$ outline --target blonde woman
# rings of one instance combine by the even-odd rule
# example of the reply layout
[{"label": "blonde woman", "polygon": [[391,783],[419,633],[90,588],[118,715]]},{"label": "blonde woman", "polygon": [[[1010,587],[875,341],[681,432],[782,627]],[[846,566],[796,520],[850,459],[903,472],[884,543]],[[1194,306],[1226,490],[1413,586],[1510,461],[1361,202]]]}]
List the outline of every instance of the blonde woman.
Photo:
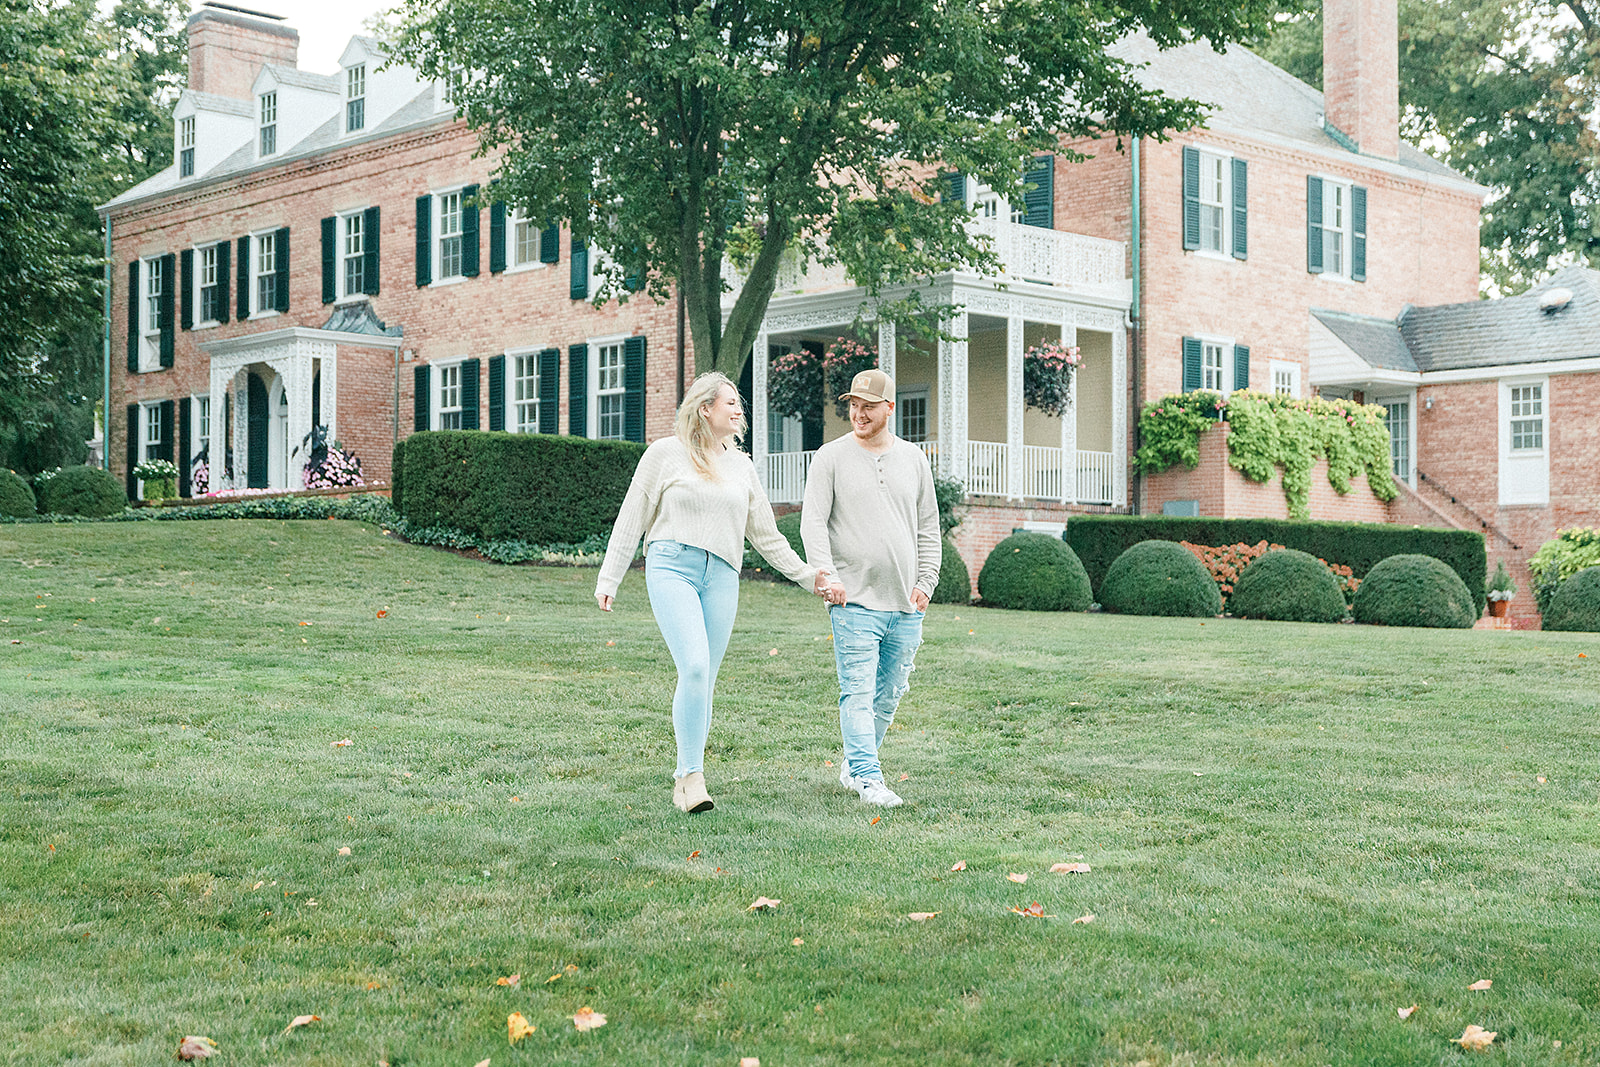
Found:
[{"label": "blonde woman", "polygon": [[678,752],[673,801],[685,813],[705,812],[715,807],[704,782],[703,756],[711,719],[714,685],[737,612],[738,580],[745,538],[787,577],[825,596],[828,576],[805,564],[777,529],[772,509],[759,483],[751,459],[736,447],[746,424],[736,385],[723,374],[712,372],[696,377],[678,409],[674,436],[653,442],[640,460],[613,530],[594,593],[600,609],[608,612],[642,535],[646,544],[646,584],[655,618],[678,670],[673,706],[673,722]]}]

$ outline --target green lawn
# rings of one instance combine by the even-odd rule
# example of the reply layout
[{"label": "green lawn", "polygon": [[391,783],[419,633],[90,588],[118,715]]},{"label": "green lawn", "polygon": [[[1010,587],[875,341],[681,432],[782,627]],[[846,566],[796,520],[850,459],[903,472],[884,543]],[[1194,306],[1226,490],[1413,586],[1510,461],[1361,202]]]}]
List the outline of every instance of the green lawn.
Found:
[{"label": "green lawn", "polygon": [[[720,1064],[1121,1064],[1600,1064],[1600,636],[1047,615],[935,607],[910,693],[882,754],[889,778],[908,803],[881,816],[838,787],[836,690],[823,606],[796,587],[749,583],[723,675],[706,773],[718,810],[689,818],[670,807],[672,669],[635,573],[610,617],[593,609],[593,571],[485,565],[343,522],[234,521],[0,527],[0,1063],[138,1065],[168,1062],[184,1034],[213,1037],[225,1065]],[[1471,1023],[1500,1033],[1486,1054],[1450,1044]],[[569,1017],[584,1005],[609,1016],[603,1029],[579,1034]],[[539,1029],[511,1048],[505,1020],[515,1010]],[[746,912],[758,894],[782,900],[775,912]],[[1090,874],[1052,875],[1052,863],[1080,861]],[[1037,900],[1050,918],[1011,914]],[[322,1021],[283,1033],[301,1013]]]}]

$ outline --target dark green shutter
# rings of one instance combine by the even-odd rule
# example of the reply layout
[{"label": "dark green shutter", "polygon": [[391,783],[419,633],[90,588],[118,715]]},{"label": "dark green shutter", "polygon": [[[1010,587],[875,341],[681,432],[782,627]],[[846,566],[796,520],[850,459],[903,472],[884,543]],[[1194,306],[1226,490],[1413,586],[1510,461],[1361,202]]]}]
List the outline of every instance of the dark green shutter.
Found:
[{"label": "dark green shutter", "polygon": [[574,236],[572,240],[572,249],[570,265],[570,299],[575,300],[584,300],[588,298],[589,255],[585,242]]},{"label": "dark green shutter", "polygon": [[1352,261],[1351,266],[1351,279],[1362,283],[1366,280],[1367,238],[1367,188],[1359,186],[1351,186]]},{"label": "dark green shutter", "polygon": [[231,245],[229,241],[223,240],[216,245],[217,263],[217,289],[216,312],[219,322],[226,323],[230,320],[231,295],[230,291],[231,273],[231,264],[230,257]]},{"label": "dark green shutter", "polygon": [[185,397],[178,408],[177,457],[174,462],[178,469],[177,488],[180,497],[191,497],[191,470],[192,466],[191,419],[192,398]]},{"label": "dark green shutter", "polygon": [[464,277],[477,277],[480,273],[480,230],[479,207],[476,200],[479,189],[477,184],[465,186],[462,192],[462,273]]},{"label": "dark green shutter", "polygon": [[251,313],[250,272],[250,250],[251,240],[248,235],[237,240],[237,282],[236,305],[237,319],[242,322],[248,319]]},{"label": "dark green shutter", "polygon": [[194,324],[193,309],[193,292],[194,250],[191,248],[182,250],[179,257],[180,271],[179,300],[180,327],[186,331],[192,330]]},{"label": "dark green shutter", "polygon": [[137,497],[137,480],[132,472],[139,463],[140,405],[136,403],[127,405],[126,492],[130,500]]},{"label": "dark green shutter", "polygon": [[647,345],[645,336],[634,336],[624,340],[624,436],[626,440],[643,443],[645,439],[645,390]]},{"label": "dark green shutter", "polygon": [[1250,371],[1249,347],[1235,344],[1233,350],[1234,363],[1233,376],[1233,390],[1249,389]]},{"label": "dark green shutter", "polygon": [[943,178],[947,185],[947,199],[964,205],[966,200],[966,175],[958,171],[946,173]]},{"label": "dark green shutter", "polygon": [[175,463],[174,445],[175,415],[175,403],[172,399],[159,402],[160,417],[163,430],[163,439],[157,447],[157,458],[166,460]]},{"label": "dark green shutter", "polygon": [[282,227],[275,232],[275,310],[286,313],[289,309],[290,243],[290,232],[288,227]]},{"label": "dark green shutter", "polygon": [[1322,180],[1315,176],[1307,176],[1307,270],[1311,273],[1322,273],[1324,269],[1323,254],[1323,229],[1321,224],[1322,210]]},{"label": "dark green shutter", "polygon": [[490,274],[504,272],[507,266],[506,245],[506,211],[504,202],[497,200],[490,205]]},{"label": "dark green shutter", "polygon": [[170,253],[161,257],[162,269],[162,290],[160,298],[159,324],[160,328],[160,367],[170,368],[174,365],[175,355],[175,325],[174,320],[176,256]]},{"label": "dark green shutter", "polygon": [[430,428],[429,406],[430,402],[430,366],[424,363],[414,367],[414,431],[424,431]]},{"label": "dark green shutter", "polygon": [[1247,161],[1236,157],[1232,162],[1232,253],[1234,258],[1242,260],[1247,259],[1248,205],[1248,194]]},{"label": "dark green shutter", "polygon": [[127,334],[127,371],[135,374],[138,370],[138,357],[140,341],[139,316],[141,297],[139,289],[140,285],[140,260],[134,260],[129,262],[127,305],[128,311]]},{"label": "dark green shutter", "polygon": [[321,220],[321,276],[322,304],[329,304],[337,301],[337,246],[338,242],[337,227],[338,217],[328,217]]},{"label": "dark green shutter", "polygon": [[1054,155],[1046,155],[1035,158],[1033,166],[1024,174],[1024,181],[1034,187],[1023,193],[1024,210],[1023,223],[1030,226],[1053,229],[1054,213],[1053,179],[1054,165]]},{"label": "dark green shutter", "polygon": [[1203,382],[1202,359],[1202,343],[1198,338],[1184,337],[1182,341],[1182,392],[1187,393],[1199,390]]},{"label": "dark green shutter", "polygon": [[587,437],[586,411],[587,397],[587,344],[576,344],[568,348],[569,367],[568,434],[577,437]]},{"label": "dark green shutter", "polygon": [[431,227],[433,198],[430,194],[416,198],[416,286],[421,287],[431,284]]},{"label": "dark green shutter", "polygon": [[488,403],[489,407],[488,430],[493,431],[502,431],[506,429],[505,410],[505,381],[506,355],[498,354],[488,358]]},{"label": "dark green shutter", "polygon": [[461,420],[461,428],[465,430],[478,430],[480,425],[480,360],[475,358],[463,361],[460,366]]},{"label": "dark green shutter", "polygon": [[1186,250],[1196,250],[1200,248],[1200,155],[1198,149],[1186,146],[1182,150],[1182,190],[1183,224],[1182,247]]},{"label": "dark green shutter", "polygon": [[540,240],[540,262],[552,264],[559,262],[559,250],[560,228],[559,223],[551,223],[541,231]]},{"label": "dark green shutter", "polygon": [[364,210],[363,231],[363,292],[367,295],[379,295],[380,241],[381,220],[380,209],[375,206]]},{"label": "dark green shutter", "polygon": [[558,406],[559,402],[559,375],[560,351],[556,348],[549,348],[539,352],[539,433],[559,434]]}]

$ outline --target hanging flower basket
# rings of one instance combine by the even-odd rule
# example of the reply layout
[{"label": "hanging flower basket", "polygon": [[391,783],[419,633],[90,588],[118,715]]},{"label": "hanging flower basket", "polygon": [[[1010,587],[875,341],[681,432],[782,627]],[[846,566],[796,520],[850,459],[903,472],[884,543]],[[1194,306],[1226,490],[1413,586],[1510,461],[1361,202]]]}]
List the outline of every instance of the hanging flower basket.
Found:
[{"label": "hanging flower basket", "polygon": [[1049,415],[1058,416],[1064,413],[1070,405],[1072,378],[1081,361],[1080,349],[1076,346],[1066,346],[1054,341],[1046,341],[1028,349],[1023,355],[1023,394],[1025,405]]},{"label": "hanging flower basket", "polygon": [[878,366],[878,355],[875,349],[856,340],[841,337],[828,346],[824,353],[822,362],[826,395],[835,399],[835,410],[839,417],[847,419],[849,410],[848,401],[836,399],[848,390],[856,374]]},{"label": "hanging flower basket", "polygon": [[769,365],[768,382],[769,413],[775,418],[798,418],[804,420],[820,419],[825,391],[823,359],[811,351],[799,349],[779,356]]}]

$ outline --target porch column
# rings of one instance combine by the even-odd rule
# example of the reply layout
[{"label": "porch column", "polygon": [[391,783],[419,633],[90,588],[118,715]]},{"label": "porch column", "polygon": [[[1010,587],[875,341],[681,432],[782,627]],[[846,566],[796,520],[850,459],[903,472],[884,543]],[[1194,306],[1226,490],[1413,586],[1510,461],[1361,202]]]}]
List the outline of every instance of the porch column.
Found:
[{"label": "porch column", "polygon": [[940,339],[938,377],[939,399],[938,421],[939,427],[939,475],[965,482],[967,476],[968,394],[968,315],[963,309],[945,321],[945,332],[950,339]]},{"label": "porch column", "polygon": [[[1076,453],[1078,408],[1077,402],[1076,371],[1069,381],[1069,406],[1060,419],[1060,427],[1063,471],[1062,503],[1073,504],[1078,502]],[[1070,347],[1077,345],[1077,330],[1068,318],[1061,323],[1061,344]]]},{"label": "porch column", "polygon": [[896,377],[896,327],[894,322],[880,320],[878,328],[878,366],[892,379]]},{"label": "porch column", "polygon": [[321,391],[320,406],[323,423],[328,427],[328,442],[330,446],[334,440],[338,440],[337,367],[337,359],[336,346],[329,344],[323,352],[320,359]]},{"label": "porch column", "polygon": [[1024,415],[1025,409],[1023,391],[1024,320],[1020,314],[1010,314],[1007,320],[1006,461],[1006,484],[1003,488],[1008,499],[1021,500],[1024,489]]},{"label": "porch column", "polygon": [[1112,331],[1112,440],[1113,504],[1124,507],[1128,502],[1128,461],[1129,411],[1127,357],[1127,328],[1120,316]]},{"label": "porch column", "polygon": [[770,494],[768,454],[769,398],[768,373],[770,336],[764,319],[755,340],[752,356],[752,390],[750,419],[751,455],[763,491]]},{"label": "porch column", "polygon": [[248,367],[240,367],[232,377],[233,395],[232,406],[234,474],[230,488],[239,489],[248,487],[249,472],[248,437],[249,408],[248,403]]},{"label": "porch column", "polygon": [[312,366],[311,354],[305,350],[302,342],[297,344],[294,356],[280,371],[289,401],[285,447],[287,459],[287,489],[304,489],[304,468],[310,457]]},{"label": "porch column", "polygon": [[213,359],[209,369],[209,386],[210,426],[207,444],[208,456],[208,494],[233,487],[225,479],[228,442],[226,433],[228,402],[231,374]]}]

